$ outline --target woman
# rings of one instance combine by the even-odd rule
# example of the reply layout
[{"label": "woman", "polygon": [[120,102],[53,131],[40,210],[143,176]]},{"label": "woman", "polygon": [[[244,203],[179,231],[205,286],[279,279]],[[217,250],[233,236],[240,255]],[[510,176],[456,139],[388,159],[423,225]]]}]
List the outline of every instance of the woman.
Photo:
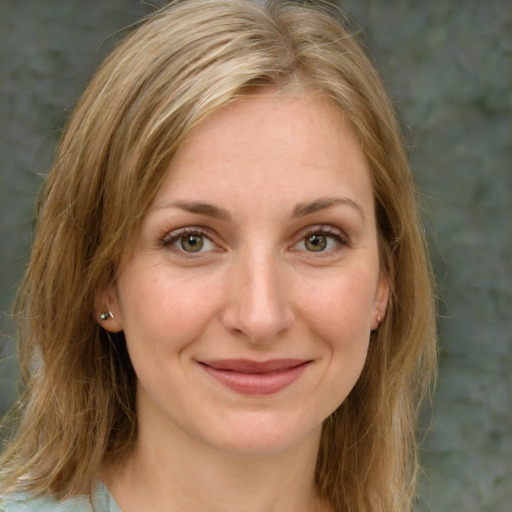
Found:
[{"label": "woman", "polygon": [[192,0],[172,3],[144,22],[112,53],[93,79],[70,120],[42,195],[37,236],[17,305],[21,361],[27,386],[14,436],[2,459],[3,510],[32,510],[273,511],[411,511],[416,470],[415,414],[432,376],[435,357],[435,334],[430,272],[416,206],[415,193],[392,108],[376,72],[334,7],[323,3],[268,2],[263,8],[244,0]]}]

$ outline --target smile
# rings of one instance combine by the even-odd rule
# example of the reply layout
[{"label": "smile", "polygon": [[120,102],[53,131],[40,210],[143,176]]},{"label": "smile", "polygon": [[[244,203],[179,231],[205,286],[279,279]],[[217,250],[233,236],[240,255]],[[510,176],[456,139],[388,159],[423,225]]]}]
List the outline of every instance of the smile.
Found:
[{"label": "smile", "polygon": [[203,369],[212,377],[225,386],[238,393],[252,395],[267,395],[275,393],[289,386],[299,378],[312,361],[296,359],[278,359],[261,362],[243,359],[229,359],[225,360],[199,361]]}]

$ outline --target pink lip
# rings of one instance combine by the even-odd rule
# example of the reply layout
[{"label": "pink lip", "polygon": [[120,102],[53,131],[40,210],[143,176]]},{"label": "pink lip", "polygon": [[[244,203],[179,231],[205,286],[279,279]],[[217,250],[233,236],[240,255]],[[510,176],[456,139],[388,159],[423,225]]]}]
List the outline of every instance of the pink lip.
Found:
[{"label": "pink lip", "polygon": [[199,361],[199,363],[208,374],[227,387],[239,393],[253,395],[259,394],[266,395],[275,393],[285,388],[298,379],[311,361],[296,359],[277,359],[260,362],[243,359],[227,359],[224,360]]}]

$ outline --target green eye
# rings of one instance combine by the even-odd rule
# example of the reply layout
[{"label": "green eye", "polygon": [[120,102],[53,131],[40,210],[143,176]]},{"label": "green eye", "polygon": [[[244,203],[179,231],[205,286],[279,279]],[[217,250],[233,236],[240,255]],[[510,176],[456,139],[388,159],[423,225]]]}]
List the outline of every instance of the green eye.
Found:
[{"label": "green eye", "polygon": [[180,244],[182,249],[186,252],[199,252],[203,248],[204,244],[203,236],[201,235],[190,234],[180,238]]},{"label": "green eye", "polygon": [[183,228],[172,231],[162,238],[161,242],[163,246],[168,248],[175,254],[182,257],[197,257],[204,256],[208,253],[220,250],[219,246],[212,241],[208,233],[202,231],[201,228]]},{"label": "green eye", "polygon": [[327,246],[327,236],[323,235],[314,234],[307,237],[304,242],[305,246],[308,251],[316,252],[320,252],[324,250]]}]

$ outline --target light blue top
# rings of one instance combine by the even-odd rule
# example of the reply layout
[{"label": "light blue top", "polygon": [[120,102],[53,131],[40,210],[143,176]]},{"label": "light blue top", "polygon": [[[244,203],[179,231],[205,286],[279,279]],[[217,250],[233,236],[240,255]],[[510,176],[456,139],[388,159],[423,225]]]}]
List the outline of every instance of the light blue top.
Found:
[{"label": "light blue top", "polygon": [[58,502],[52,497],[31,499],[24,495],[19,494],[5,497],[0,497],[0,512],[122,512],[102,481],[97,488],[94,501],[92,506],[89,499],[85,497],[78,497]]}]

